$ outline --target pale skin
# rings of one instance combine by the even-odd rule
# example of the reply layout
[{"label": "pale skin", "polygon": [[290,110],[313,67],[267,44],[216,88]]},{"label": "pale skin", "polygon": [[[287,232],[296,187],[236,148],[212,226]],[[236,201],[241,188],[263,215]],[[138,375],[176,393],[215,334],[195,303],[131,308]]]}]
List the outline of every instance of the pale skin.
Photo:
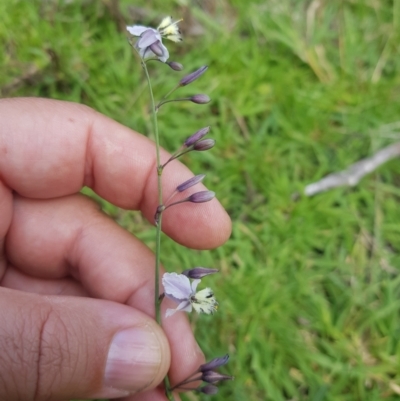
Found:
[{"label": "pale skin", "polygon": [[[163,331],[154,321],[154,255],[140,240],[120,227],[102,212],[96,203],[78,192],[86,185],[108,201],[125,209],[140,210],[151,223],[157,206],[157,196],[154,143],[145,137],[87,107],[73,103],[33,98],[0,99],[0,400],[63,400],[83,398],[120,398],[125,400],[160,401],[166,399],[159,385],[169,370],[172,384],[181,381],[205,360],[193,336],[185,313],[178,313],[164,320]],[[210,249],[223,244],[231,234],[230,218],[216,199],[204,204],[182,204],[167,210],[163,218],[163,231],[180,244],[193,249]],[[139,338],[149,344],[149,348],[131,347],[132,360],[147,363],[147,355],[151,355],[151,363],[142,369],[125,365],[120,369],[118,352],[110,375],[107,363],[117,332],[148,333]],[[164,178],[164,192],[167,196],[181,183],[194,175],[177,160],[166,167]],[[194,266],[170,266],[170,270],[181,271]],[[206,189],[200,184],[190,190],[189,194]],[[163,150],[161,159],[168,160],[168,154]]]}]

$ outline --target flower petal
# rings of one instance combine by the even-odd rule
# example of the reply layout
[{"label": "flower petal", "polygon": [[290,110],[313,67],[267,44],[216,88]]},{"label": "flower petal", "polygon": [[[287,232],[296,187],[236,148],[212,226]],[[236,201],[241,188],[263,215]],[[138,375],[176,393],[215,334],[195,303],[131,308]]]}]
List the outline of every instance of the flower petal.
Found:
[{"label": "flower petal", "polygon": [[[163,45],[162,40],[160,33],[152,28],[147,28],[141,35],[135,46],[138,50],[140,55],[142,59],[150,58],[154,57],[159,59],[160,61],[165,63],[169,57],[169,53],[166,47]],[[159,50],[161,51],[161,55],[156,55],[149,47],[155,43],[158,43]]]},{"label": "flower petal", "polygon": [[143,59],[154,58],[158,58],[161,62],[165,63],[168,58],[168,56],[162,56],[158,57],[149,47],[148,49],[139,51],[140,54]]},{"label": "flower petal", "polygon": [[172,316],[175,313],[179,311],[191,312],[192,310],[192,306],[190,302],[186,300],[184,300],[179,304],[177,308],[173,309],[172,308],[168,308],[166,312],[166,317]]},{"label": "flower petal", "polygon": [[176,311],[177,313],[177,310],[175,309],[168,308],[166,311],[166,317],[172,316]]},{"label": "flower petal", "polygon": [[181,274],[173,273],[164,273],[162,280],[162,285],[163,283],[165,293],[167,297],[171,296],[175,299],[184,300],[189,300],[192,293],[192,289],[190,284],[190,280],[185,276]]},{"label": "flower petal", "polygon": [[168,60],[169,56],[169,52],[167,48],[162,44],[162,42],[161,41],[160,45],[163,51],[163,56],[158,57],[158,58],[160,61],[165,63]]},{"label": "flower petal", "polygon": [[201,281],[200,279],[196,279],[194,280],[193,280],[191,285],[192,293],[193,294],[195,293],[198,285]]},{"label": "flower petal", "polygon": [[140,36],[140,38],[136,44],[138,48],[143,49],[148,47],[159,40],[161,43],[161,37],[159,33],[153,29],[151,28],[147,28]]},{"label": "flower petal", "polygon": [[151,29],[149,28],[144,26],[136,25],[134,26],[127,26],[126,28],[130,34],[131,34],[134,36],[139,36],[148,29]]}]

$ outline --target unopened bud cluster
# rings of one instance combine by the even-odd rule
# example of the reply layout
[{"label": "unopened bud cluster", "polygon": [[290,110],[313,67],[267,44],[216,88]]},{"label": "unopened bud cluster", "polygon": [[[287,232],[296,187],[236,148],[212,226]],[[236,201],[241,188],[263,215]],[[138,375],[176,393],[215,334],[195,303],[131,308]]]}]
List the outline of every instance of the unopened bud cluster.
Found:
[{"label": "unopened bud cluster", "polygon": [[199,183],[205,178],[205,174],[201,174],[196,176],[178,185],[175,190],[164,204],[158,206],[154,218],[157,226],[159,219],[161,215],[167,208],[183,203],[187,202],[194,203],[203,203],[211,201],[215,196],[215,192],[207,190],[196,192],[182,199],[177,200],[172,203],[172,199],[179,193],[182,193],[195,185]]},{"label": "unopened bud cluster", "polygon": [[208,126],[200,129],[191,135],[185,140],[183,144],[167,161],[162,167],[165,167],[167,164],[185,154],[192,151],[206,151],[214,147],[217,142],[213,139],[209,138],[203,139],[210,131],[210,126]]},{"label": "unopened bud cluster", "polygon": [[209,362],[200,366],[197,371],[193,373],[184,380],[173,387],[172,390],[179,389],[187,389],[187,385],[194,382],[199,381],[203,381],[206,385],[201,385],[194,390],[204,394],[211,395],[218,393],[218,387],[216,386],[219,382],[229,380],[233,380],[233,376],[222,374],[216,371],[219,367],[225,365],[229,359],[229,355],[226,355],[222,357],[215,358]]}]

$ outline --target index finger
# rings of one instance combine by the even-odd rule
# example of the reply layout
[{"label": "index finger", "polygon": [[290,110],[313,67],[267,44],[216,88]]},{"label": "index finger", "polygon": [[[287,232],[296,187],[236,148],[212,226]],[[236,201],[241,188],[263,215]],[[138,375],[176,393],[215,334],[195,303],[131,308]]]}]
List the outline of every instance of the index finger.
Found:
[{"label": "index finger", "polygon": [[[3,183],[24,197],[43,199],[63,196],[77,192],[84,186],[89,186],[99,195],[108,201],[122,208],[141,210],[148,220],[152,221],[158,204],[156,164],[154,143],[147,138],[103,115],[85,106],[68,102],[36,98],[0,99],[0,176]],[[222,244],[230,235],[231,225],[229,217],[217,200],[202,204],[184,204],[167,210],[163,222],[163,230],[177,242],[196,249],[208,249]],[[163,177],[163,189],[166,196],[173,192],[176,186],[194,175],[178,161],[174,161],[165,170]],[[162,150],[162,161],[168,160],[168,154]],[[200,183],[195,191],[204,189]]]}]

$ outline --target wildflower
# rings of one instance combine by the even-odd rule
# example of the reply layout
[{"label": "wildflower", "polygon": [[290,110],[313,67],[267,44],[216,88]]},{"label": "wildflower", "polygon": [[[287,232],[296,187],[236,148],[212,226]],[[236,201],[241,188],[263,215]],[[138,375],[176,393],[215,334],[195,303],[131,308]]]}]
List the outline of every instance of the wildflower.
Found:
[{"label": "wildflower", "polygon": [[228,375],[221,374],[221,373],[210,370],[208,370],[202,374],[201,379],[205,382],[213,384],[219,383],[221,381],[228,380],[232,380],[232,376]]},{"label": "wildflower", "polygon": [[198,151],[205,151],[210,149],[215,146],[216,141],[213,139],[212,139],[208,138],[210,139],[205,139],[197,141],[193,146],[193,150]]},{"label": "wildflower", "polygon": [[210,130],[210,126],[207,126],[197,131],[185,140],[184,145],[184,146],[188,147],[193,145],[200,140],[206,135],[207,135]]},{"label": "wildflower", "polygon": [[[200,203],[209,202],[209,201],[214,199],[215,197],[215,192],[211,191],[199,191],[191,195],[186,198],[170,203],[166,206],[162,205],[162,209],[158,210],[157,208],[157,211],[163,212],[164,210],[169,208],[169,207],[178,205],[181,203],[189,202],[196,203]],[[174,196],[176,192],[180,192],[178,191],[177,191],[171,195]]]},{"label": "wildflower", "polygon": [[[179,193],[181,193],[203,181],[205,174],[199,174],[189,179],[177,186],[175,190],[165,202],[166,206],[164,205],[157,207],[156,217],[161,213],[167,208],[171,206],[185,202],[194,202],[190,196],[186,198],[173,203],[169,202]],[[195,203],[202,203],[197,200],[195,198]],[[211,198],[208,200],[211,200],[214,196],[207,195]],[[173,159],[170,159],[167,163],[163,165],[163,167],[170,161]]]},{"label": "wildflower", "polygon": [[193,308],[198,313],[213,314],[217,308],[217,302],[211,289],[210,288],[206,288],[196,293],[197,287],[201,280],[199,279],[193,280],[191,284],[189,278],[182,274],[172,273],[164,273],[162,280],[166,297],[178,303],[177,309],[167,309],[166,317],[173,315],[175,312],[180,311],[191,312]]},{"label": "wildflower", "polygon": [[139,25],[127,26],[126,28],[130,34],[139,38],[135,45],[135,47],[142,59],[145,59],[155,57],[162,62],[166,62],[169,57],[168,49],[162,44],[162,36],[175,42],[182,41],[181,36],[177,25],[179,21],[173,22],[172,17],[165,17],[162,21],[158,28],[156,29]]},{"label": "wildflower", "polygon": [[167,164],[188,152],[195,150],[196,151],[202,151],[210,149],[215,145],[215,140],[202,140],[203,137],[208,134],[210,130],[210,125],[197,131],[193,134],[191,136],[187,137],[180,149],[177,150],[162,166],[163,169]]},{"label": "wildflower", "polygon": [[200,174],[195,176],[181,184],[177,186],[176,190],[179,192],[182,192],[195,185],[199,183],[205,178],[205,174]]},{"label": "wildflower", "polygon": [[204,364],[199,367],[199,371],[204,372],[212,370],[224,365],[227,364],[227,363],[229,359],[229,355],[227,354],[224,356],[215,358],[208,362]]},{"label": "wildflower", "polygon": [[188,201],[194,203],[202,203],[210,201],[215,197],[215,192],[211,191],[200,191],[193,194],[187,198],[186,199],[185,201]]},{"label": "wildflower", "polygon": [[182,71],[183,69],[183,65],[180,63],[173,61],[165,63],[168,65],[169,65],[170,68],[176,71]]},{"label": "wildflower", "polygon": [[201,104],[205,104],[210,102],[211,100],[208,95],[202,94],[196,94],[198,95],[194,95],[187,99],[194,103]]},{"label": "wildflower", "polygon": [[184,390],[190,390],[187,386],[189,384],[200,380],[207,384],[201,385],[197,388],[193,390],[199,392],[209,395],[215,394],[218,392],[218,388],[214,385],[222,381],[228,380],[232,380],[235,378],[233,376],[222,374],[214,370],[225,364],[229,361],[229,355],[225,355],[224,357],[215,358],[208,362],[200,366],[197,370],[182,381],[171,388],[171,390],[179,389]]},{"label": "wildflower", "polygon": [[180,84],[180,86],[185,86],[198,79],[208,68],[208,66],[202,66],[197,70],[181,79]]}]

